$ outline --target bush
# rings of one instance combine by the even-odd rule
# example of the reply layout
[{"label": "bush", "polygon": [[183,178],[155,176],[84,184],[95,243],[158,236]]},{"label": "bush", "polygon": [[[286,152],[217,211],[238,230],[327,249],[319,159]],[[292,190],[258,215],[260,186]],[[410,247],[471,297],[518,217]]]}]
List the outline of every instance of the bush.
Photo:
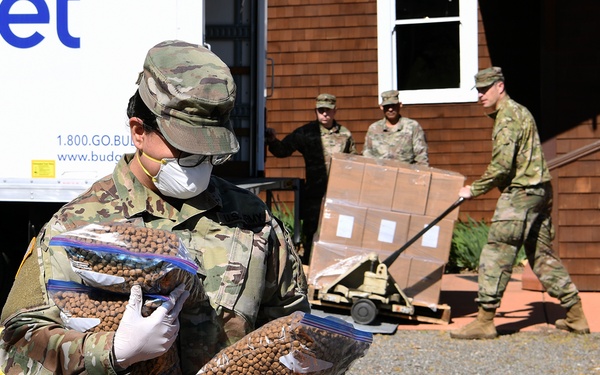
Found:
[{"label": "bush", "polygon": [[293,209],[291,209],[283,202],[278,201],[280,200],[276,200],[272,203],[274,207],[271,210],[273,215],[282,222],[285,228],[291,236],[294,232],[294,222],[295,218]]},{"label": "bush", "polygon": [[[469,216],[466,222],[458,221],[454,228],[449,259],[446,269],[446,273],[458,273],[466,271],[477,271],[482,248],[487,242],[489,227],[487,223],[483,220],[477,222]],[[521,248],[515,260],[514,265],[522,265],[527,260],[523,248]]]}]

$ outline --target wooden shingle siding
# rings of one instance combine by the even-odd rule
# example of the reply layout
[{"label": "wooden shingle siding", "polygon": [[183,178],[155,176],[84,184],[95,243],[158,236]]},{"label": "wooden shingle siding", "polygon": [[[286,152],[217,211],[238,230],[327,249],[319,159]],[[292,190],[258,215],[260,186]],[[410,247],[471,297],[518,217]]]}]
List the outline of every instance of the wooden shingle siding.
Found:
[{"label": "wooden shingle siding", "polygon": [[[600,107],[600,97],[597,88],[600,84],[600,75],[596,73],[600,59],[600,51],[595,45],[600,26],[597,19],[600,6],[597,2],[579,2],[566,4],[552,0],[547,6],[551,17],[547,17],[546,29],[556,37],[547,43],[552,60],[547,62],[554,70],[548,80],[548,85],[551,89],[547,94],[546,99],[548,103],[545,120],[556,119],[553,125],[558,130],[553,140],[557,157],[565,156],[592,144],[600,139],[600,130],[598,126]],[[600,291],[600,151],[596,151],[553,170],[555,194],[555,209],[553,217],[557,231],[555,243],[559,254],[569,271],[573,280],[579,289],[585,291]]]},{"label": "wooden shingle siding", "polygon": [[[574,281],[580,290],[591,291],[598,291],[600,283],[600,232],[600,216],[598,212],[600,208],[600,152],[595,152],[557,169],[553,174],[557,200],[554,218],[557,231],[555,243],[557,251],[569,270]],[[577,137],[591,132],[588,126],[582,125],[557,138],[557,150],[573,150],[582,146],[581,139],[573,139],[572,136]],[[583,145],[589,144],[591,139],[587,138]]]},{"label": "wooden shingle siding", "polygon": [[[319,0],[305,1],[270,0],[268,4],[268,34],[267,57],[274,60],[274,91],[267,101],[267,126],[275,128],[281,139],[298,127],[315,119],[314,107],[316,95],[325,92],[336,95],[338,108],[336,119],[353,133],[359,151],[361,151],[367,127],[380,116],[377,87],[377,52],[376,1],[369,0],[361,1],[323,1]],[[299,152],[286,159],[278,159],[267,153],[266,176],[271,177],[305,177],[304,164]],[[288,192],[279,192],[278,198],[291,204],[294,196]]]}]

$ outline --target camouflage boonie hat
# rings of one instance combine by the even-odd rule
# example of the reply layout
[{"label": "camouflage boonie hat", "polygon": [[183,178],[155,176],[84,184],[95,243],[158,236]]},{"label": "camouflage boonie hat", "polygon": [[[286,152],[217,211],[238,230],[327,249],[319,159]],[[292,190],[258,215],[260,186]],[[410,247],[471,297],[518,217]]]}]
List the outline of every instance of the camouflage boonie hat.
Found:
[{"label": "camouflage boonie hat", "polygon": [[333,95],[324,93],[319,95],[318,95],[316,99],[316,108],[328,108],[332,109],[336,108],[336,97]]},{"label": "camouflage boonie hat", "polygon": [[399,98],[399,91],[395,90],[389,90],[387,91],[386,91],[381,94],[382,100],[383,101],[379,104],[382,106],[391,105],[400,103]]},{"label": "camouflage boonie hat", "polygon": [[500,67],[491,67],[486,69],[480,70],[475,76],[475,83],[476,81],[475,87],[478,88],[487,87],[493,84],[498,81],[504,81],[504,77],[502,71]]},{"label": "camouflage boonie hat", "polygon": [[239,143],[235,136],[229,117],[235,103],[236,87],[228,66],[211,51],[201,46],[177,40],[160,42],[148,51],[144,64],[144,69],[138,80],[140,96],[148,108],[157,115],[157,119],[160,130],[168,142],[179,150],[194,154],[217,155],[236,153],[239,149]]}]

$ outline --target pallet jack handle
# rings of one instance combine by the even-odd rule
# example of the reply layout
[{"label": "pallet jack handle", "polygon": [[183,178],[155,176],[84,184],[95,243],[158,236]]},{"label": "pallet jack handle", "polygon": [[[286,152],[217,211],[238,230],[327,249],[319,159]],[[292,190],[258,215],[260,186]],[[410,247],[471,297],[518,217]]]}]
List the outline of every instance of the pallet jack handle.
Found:
[{"label": "pallet jack handle", "polygon": [[423,235],[432,227],[440,221],[461,204],[466,199],[460,196],[456,201],[441,214],[437,217],[425,227],[418,233],[404,244],[401,248],[397,250],[382,262],[384,264],[389,268],[393,262],[397,259],[399,255],[403,252]]}]

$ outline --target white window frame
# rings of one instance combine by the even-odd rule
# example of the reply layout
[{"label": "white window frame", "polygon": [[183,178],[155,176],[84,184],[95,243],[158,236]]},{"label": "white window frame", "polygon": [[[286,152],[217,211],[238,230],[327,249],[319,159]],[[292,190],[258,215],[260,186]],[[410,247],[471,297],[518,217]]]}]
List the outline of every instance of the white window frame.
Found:
[{"label": "white window frame", "polygon": [[447,17],[401,20],[396,20],[395,0],[377,0],[378,66],[378,83],[379,93],[388,90],[397,89],[397,70],[395,32],[395,25],[435,23],[440,22],[459,22],[460,64],[460,88],[443,89],[404,90],[400,92],[401,101],[405,104],[453,103],[470,102],[477,102],[477,91],[473,89],[474,83],[474,76],[478,71],[478,15],[477,0],[460,0],[459,17]]}]

